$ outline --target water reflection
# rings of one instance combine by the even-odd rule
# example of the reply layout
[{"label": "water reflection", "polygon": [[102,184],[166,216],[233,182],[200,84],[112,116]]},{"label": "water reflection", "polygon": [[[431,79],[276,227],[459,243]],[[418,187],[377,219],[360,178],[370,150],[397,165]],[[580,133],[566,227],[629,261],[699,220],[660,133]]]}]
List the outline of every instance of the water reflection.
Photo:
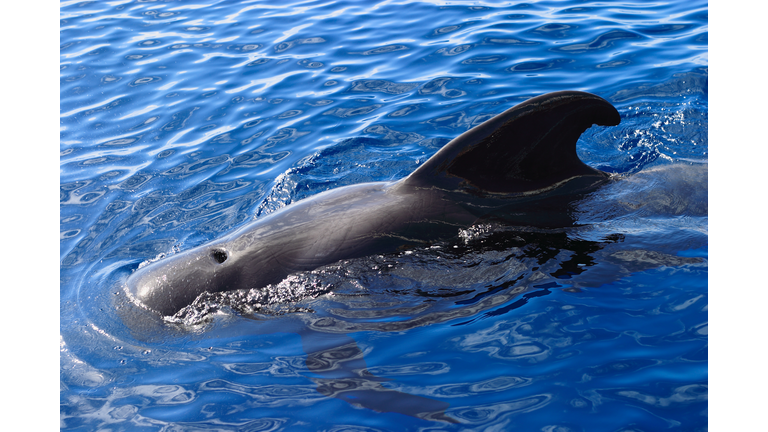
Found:
[{"label": "water reflection", "polygon": [[[446,415],[480,429],[524,427],[515,412],[573,409],[626,413],[626,407],[663,415],[706,400],[706,386],[643,389],[641,385],[602,383],[576,391],[580,379],[629,379],[625,371],[644,373],[655,368],[643,357],[611,358],[606,367],[580,368],[573,359],[589,349],[586,344],[626,338],[648,350],[654,344],[671,344],[665,365],[680,360],[706,365],[706,321],[677,319],[672,313],[706,308],[706,295],[686,293],[657,308],[659,292],[630,294],[633,312],[615,313],[600,300],[579,305],[605,283],[660,267],[673,276],[699,269],[697,259],[678,256],[674,246],[695,249],[706,243],[706,207],[680,206],[678,199],[639,205],[636,195],[625,198],[616,218],[601,205],[575,207],[575,219],[591,225],[562,232],[521,231],[489,224],[435,249],[406,250],[297,275],[274,291],[200,300],[196,325],[177,327],[142,313],[126,330],[109,302],[119,289],[111,285],[147,259],[199,244],[249,219],[325,189],[346,184],[404,177],[447,141],[509,103],[536,93],[574,87],[591,89],[622,105],[625,126],[614,136],[592,133],[580,151],[597,167],[632,173],[669,160],[706,159],[707,68],[684,73],[693,51],[706,52],[706,5],[683,15],[674,6],[638,4],[544,8],[540,3],[477,7],[411,4],[410,15],[426,17],[414,38],[412,21],[399,19],[400,3],[379,3],[374,9],[338,3],[290,4],[273,9],[220,5],[216,8],[140,2],[133,4],[65,3],[61,11],[61,333],[68,344],[62,344],[62,427],[93,429],[157,427],[275,430],[289,426],[292,417],[272,415],[285,404],[312,406],[326,400],[317,388],[355,403],[353,387],[370,406],[387,407],[387,395],[427,399]],[[248,331],[232,337],[233,328],[251,319],[261,331],[287,315],[297,319],[292,334],[333,342],[304,352],[287,344],[274,356]],[[501,319],[512,321],[562,294],[572,301],[513,327],[498,327],[502,340],[480,331]],[[459,357],[494,364],[493,376],[464,377]],[[574,369],[576,377],[537,377],[530,366],[546,357],[545,368]],[[397,340],[411,356],[399,363],[379,356],[401,332],[409,336]],[[332,353],[345,360],[312,376],[305,358],[327,359]],[[675,332],[650,331],[645,310],[656,310]],[[560,62],[557,47],[584,54],[573,63]],[[149,328],[156,332],[150,340],[125,336]],[[443,382],[408,381],[410,374],[441,378]],[[430,356],[442,334],[450,348]],[[377,366],[360,370],[349,367],[360,360]],[[611,289],[632,293],[631,287],[617,281]],[[621,332],[622,322],[643,332]],[[691,367],[694,381],[707,373]],[[502,369],[506,361],[526,368]],[[557,381],[555,389],[533,386]],[[680,105],[685,96],[700,102]],[[346,369],[347,375],[321,376]]]},{"label": "water reflection", "polygon": [[584,43],[567,45],[553,48],[552,51],[566,52],[570,54],[579,54],[594,50],[600,50],[612,47],[623,40],[645,39],[644,37],[636,33],[624,30],[612,30],[600,35],[591,41]]},{"label": "water reflection", "polygon": [[419,85],[415,83],[397,83],[384,80],[355,80],[352,84],[349,90],[351,92],[378,92],[388,94],[400,94],[411,91]]}]

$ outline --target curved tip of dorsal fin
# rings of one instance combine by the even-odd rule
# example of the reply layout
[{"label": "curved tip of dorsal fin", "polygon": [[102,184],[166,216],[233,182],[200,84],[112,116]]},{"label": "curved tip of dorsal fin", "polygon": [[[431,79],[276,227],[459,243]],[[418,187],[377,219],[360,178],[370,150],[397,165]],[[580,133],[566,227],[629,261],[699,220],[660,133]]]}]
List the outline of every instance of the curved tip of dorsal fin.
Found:
[{"label": "curved tip of dorsal fin", "polygon": [[432,186],[449,190],[462,190],[475,193],[519,193],[547,188],[574,177],[583,176],[606,176],[606,174],[585,165],[577,156],[576,143],[581,134],[592,125],[611,126],[620,124],[620,114],[606,99],[589,93],[573,91],[561,91],[547,94],[530,99],[517,105],[456,137],[403,181],[414,186]]}]

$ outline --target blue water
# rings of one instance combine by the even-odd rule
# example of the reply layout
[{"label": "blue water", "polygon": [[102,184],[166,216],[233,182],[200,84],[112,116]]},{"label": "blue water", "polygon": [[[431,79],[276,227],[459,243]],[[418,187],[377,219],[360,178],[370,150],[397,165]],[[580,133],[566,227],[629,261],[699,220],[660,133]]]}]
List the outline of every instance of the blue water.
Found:
[{"label": "blue water", "polygon": [[[305,197],[346,184],[397,179],[407,175],[452,138],[529,97],[557,90],[586,90],[610,100],[622,114],[621,126],[589,129],[579,142],[579,156],[592,167],[632,177],[670,166],[702,167],[708,159],[708,5],[702,1],[503,2],[421,1],[272,1],[244,2],[60,2],[60,405],[62,430],[324,430],[328,431],[451,430],[596,431],[706,430],[708,390],[708,226],[705,183],[682,194],[681,211],[649,206],[616,213],[614,209],[634,199],[620,186],[603,189],[575,206],[577,227],[551,230],[479,226],[457,233],[456,239],[429,247],[354,260],[295,275],[251,299],[222,296],[202,301],[182,316],[161,318],[133,307],[122,290],[126,277],[143,262],[191,248]],[[378,387],[443,403],[451,424],[388,411],[383,398],[366,409],[322,392],[324,379],[306,365],[312,356],[340,346],[355,346]],[[645,198],[670,184],[651,174],[649,181],[629,191]]]}]

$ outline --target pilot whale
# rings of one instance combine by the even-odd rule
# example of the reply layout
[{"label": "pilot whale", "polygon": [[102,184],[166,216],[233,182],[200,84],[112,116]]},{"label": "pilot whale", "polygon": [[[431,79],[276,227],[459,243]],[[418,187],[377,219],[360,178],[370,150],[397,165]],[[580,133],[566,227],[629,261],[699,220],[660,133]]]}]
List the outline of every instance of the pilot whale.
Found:
[{"label": "pilot whale", "polygon": [[358,184],[327,191],[294,203],[208,243],[140,267],[126,281],[127,292],[145,307],[163,315],[172,315],[194,301],[200,294],[262,287],[279,282],[292,273],[311,270],[341,260],[396,251],[400,248],[426,244],[455,237],[459,230],[485,219],[497,218],[547,224],[545,212],[533,211],[538,208],[559,209],[575,197],[592,191],[609,180],[609,175],[586,165],[577,157],[576,144],[581,134],[593,125],[614,126],[620,123],[619,112],[603,98],[586,92],[562,91],[535,97],[513,107],[456,137],[412,173],[399,181]]}]

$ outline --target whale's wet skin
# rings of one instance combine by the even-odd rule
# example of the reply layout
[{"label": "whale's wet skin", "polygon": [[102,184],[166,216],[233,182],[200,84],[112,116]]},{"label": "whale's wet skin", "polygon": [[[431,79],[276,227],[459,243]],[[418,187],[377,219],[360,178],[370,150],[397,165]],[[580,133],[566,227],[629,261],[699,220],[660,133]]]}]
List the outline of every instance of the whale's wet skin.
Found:
[{"label": "whale's wet skin", "polygon": [[542,225],[550,222],[535,212],[542,204],[554,213],[565,213],[570,202],[605,182],[609,176],[582,163],[576,153],[576,143],[581,133],[594,124],[616,126],[620,121],[620,115],[612,105],[598,96],[579,92],[558,92],[534,98],[504,112],[454,139],[407,178],[391,184],[379,183],[348,186],[309,198],[249,225],[221,239],[142,268],[128,280],[128,289],[142,304],[164,315],[172,315],[202,294],[261,287],[279,282],[292,272],[312,269],[344,259],[394,251],[399,248],[443,240],[485,218],[505,219],[514,214],[523,225]]}]

